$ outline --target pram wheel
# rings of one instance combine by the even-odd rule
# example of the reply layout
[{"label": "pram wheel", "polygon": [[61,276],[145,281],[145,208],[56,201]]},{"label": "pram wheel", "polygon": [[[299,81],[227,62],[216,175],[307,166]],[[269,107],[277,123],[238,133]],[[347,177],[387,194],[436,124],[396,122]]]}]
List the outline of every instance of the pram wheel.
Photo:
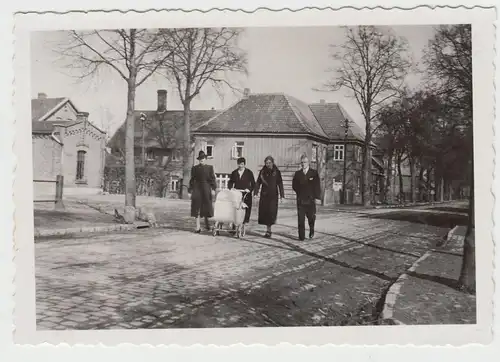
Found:
[{"label": "pram wheel", "polygon": [[214,237],[218,235],[219,235],[219,224],[217,223],[216,222],[213,228],[213,231],[212,232]]}]

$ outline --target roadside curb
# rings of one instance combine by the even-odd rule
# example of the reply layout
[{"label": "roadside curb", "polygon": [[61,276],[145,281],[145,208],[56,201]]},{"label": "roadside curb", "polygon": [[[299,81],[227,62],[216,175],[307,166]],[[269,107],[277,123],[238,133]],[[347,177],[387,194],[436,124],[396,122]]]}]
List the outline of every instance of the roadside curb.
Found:
[{"label": "roadside curb", "polygon": [[431,206],[443,204],[452,202],[458,200],[450,200],[448,201],[444,201],[425,203],[410,203],[404,204],[384,205],[375,205],[374,208],[376,209],[380,209],[401,208],[405,208],[419,206]]},{"label": "roadside curb", "polygon": [[[419,259],[415,261],[409,269],[407,269],[405,273],[401,274],[397,279],[390,287],[386,295],[383,308],[381,315],[381,320],[385,322],[390,322],[387,324],[401,325],[405,325],[404,323],[393,317],[395,312],[397,299],[400,294],[402,286],[409,276],[409,273],[415,272],[421,262],[428,258],[436,249],[431,249],[422,255]],[[465,239],[465,235],[462,235],[463,226],[457,225],[448,231],[445,242],[442,246],[446,246],[450,241],[457,242],[461,242]]]},{"label": "roadside curb", "polygon": [[417,268],[421,262],[428,258],[431,254],[433,250],[430,250],[425,253],[416,261],[412,265],[406,272],[400,275],[397,279],[390,287],[386,295],[383,308],[381,315],[381,320],[391,322],[393,322],[388,324],[404,325],[404,323],[394,318],[394,314],[396,302],[399,295],[402,287],[404,283],[409,277],[408,273],[414,272]]},{"label": "roadside curb", "polygon": [[149,224],[145,223],[136,223],[134,224],[124,224],[105,226],[98,226],[94,227],[90,226],[77,228],[53,229],[35,229],[34,236],[35,238],[57,236],[62,236],[73,235],[83,233],[98,233],[116,231],[127,231],[137,229],[146,228],[150,228]]}]

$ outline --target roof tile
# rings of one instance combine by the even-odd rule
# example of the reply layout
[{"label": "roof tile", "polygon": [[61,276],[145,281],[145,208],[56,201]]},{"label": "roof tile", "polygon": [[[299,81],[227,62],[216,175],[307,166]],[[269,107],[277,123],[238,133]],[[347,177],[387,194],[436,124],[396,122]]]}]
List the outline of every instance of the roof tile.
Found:
[{"label": "roof tile", "polygon": [[242,99],[232,106],[195,130],[197,132],[226,132],[263,133],[302,133],[313,134],[322,137],[327,137],[321,126],[307,105],[307,104],[293,97],[283,94],[251,94],[247,97]]}]

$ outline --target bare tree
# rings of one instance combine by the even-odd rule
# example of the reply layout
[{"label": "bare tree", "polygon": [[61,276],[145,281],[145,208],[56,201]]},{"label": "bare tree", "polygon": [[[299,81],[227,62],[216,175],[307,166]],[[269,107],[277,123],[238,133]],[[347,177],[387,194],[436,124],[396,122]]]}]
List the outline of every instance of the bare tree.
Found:
[{"label": "bare tree", "polygon": [[164,45],[169,55],[162,65],[162,70],[167,78],[173,81],[177,89],[184,110],[183,139],[183,183],[181,187],[181,195],[185,198],[192,165],[192,143],[190,130],[191,126],[190,118],[191,102],[200,92],[204,86],[208,84],[215,88],[220,93],[224,88],[235,89],[229,78],[229,73],[247,73],[247,57],[245,52],[238,47],[238,40],[242,30],[237,28],[189,28],[185,29],[173,29],[164,34]]},{"label": "bare tree", "polygon": [[467,24],[441,26],[437,28],[434,38],[430,41],[424,57],[430,87],[440,94],[443,102],[452,109],[454,114],[453,121],[459,128],[464,130],[468,140],[466,150],[470,158],[468,163],[470,176],[469,217],[464,247],[463,260],[459,283],[466,290],[474,292],[476,287],[474,221],[474,172],[472,110],[473,101],[472,72],[472,53],[471,26]]},{"label": "bare tree", "polygon": [[361,109],[365,122],[365,134],[363,158],[362,199],[364,205],[370,205],[371,156],[372,135],[374,131],[374,125],[379,108],[387,101],[398,94],[404,83],[405,77],[412,63],[407,54],[408,49],[406,40],[397,36],[388,28],[379,28],[371,26],[345,27],[345,35],[346,41],[340,45],[332,45],[335,51],[331,55],[336,65],[327,71],[334,73],[332,78],[324,84],[327,91],[337,91],[342,88],[350,90]]},{"label": "bare tree", "polygon": [[126,133],[125,140],[126,179],[125,206],[135,208],[136,200],[134,150],[134,117],[136,89],[155,73],[166,58],[172,55],[160,47],[159,36],[165,32],[161,30],[135,29],[116,29],[112,30],[66,31],[65,39],[58,45],[56,50],[71,71],[77,70],[77,77],[82,80],[98,75],[99,71],[103,68],[109,69],[120,77],[127,85]]}]

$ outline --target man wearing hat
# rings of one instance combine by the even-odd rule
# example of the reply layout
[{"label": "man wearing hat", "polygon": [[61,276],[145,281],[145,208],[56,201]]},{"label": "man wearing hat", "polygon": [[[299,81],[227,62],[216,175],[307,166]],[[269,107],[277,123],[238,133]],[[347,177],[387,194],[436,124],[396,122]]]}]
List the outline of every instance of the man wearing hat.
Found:
[{"label": "man wearing hat", "polygon": [[247,205],[247,209],[245,211],[245,216],[243,226],[249,222],[251,213],[252,203],[252,192],[255,187],[255,179],[252,171],[246,168],[246,162],[245,158],[241,157],[237,159],[238,168],[232,172],[228,184],[228,188],[230,189],[234,188],[239,190],[243,190],[246,194],[245,199],[242,201]]},{"label": "man wearing hat", "polygon": [[201,233],[200,219],[202,216],[205,220],[205,226],[206,230],[210,230],[208,218],[213,217],[214,212],[212,200],[217,186],[213,166],[205,164],[206,158],[205,152],[200,151],[197,159],[200,163],[192,167],[188,191],[191,195],[191,216],[196,218],[196,233]]}]

